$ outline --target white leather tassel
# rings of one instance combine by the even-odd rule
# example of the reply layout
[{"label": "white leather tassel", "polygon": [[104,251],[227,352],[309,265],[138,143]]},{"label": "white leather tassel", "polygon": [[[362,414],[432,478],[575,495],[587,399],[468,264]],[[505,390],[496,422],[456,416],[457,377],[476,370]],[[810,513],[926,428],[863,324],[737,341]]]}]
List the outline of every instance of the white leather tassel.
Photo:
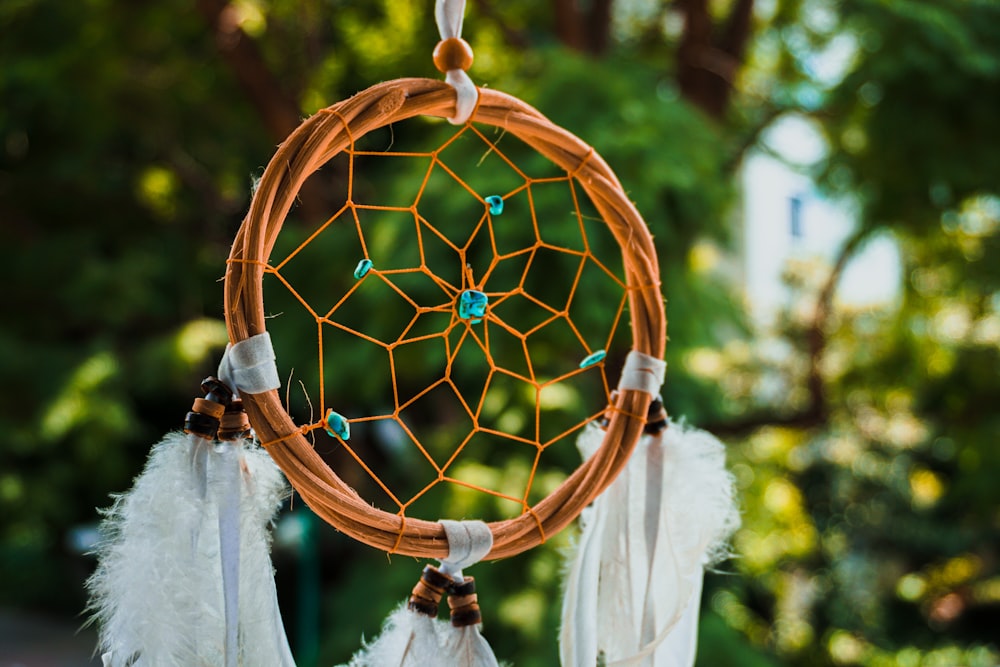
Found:
[{"label": "white leather tassel", "polygon": [[[724,556],[726,542],[739,523],[731,476],[725,469],[725,447],[709,433],[671,422],[659,435],[643,435],[624,471],[581,517],[582,531],[577,551],[568,572],[560,640],[562,667],[593,667],[598,664],[651,667],[690,667],[694,662],[703,568]],[[582,433],[577,445],[587,458],[601,445],[604,432],[592,423]]]},{"label": "white leather tassel", "polygon": [[119,496],[106,512],[102,528],[105,538],[97,550],[99,565],[87,584],[91,594],[89,609],[100,628],[100,650],[106,667],[153,667],[161,665],[225,665],[294,667],[277,607],[270,556],[270,524],[286,491],[285,480],[266,452],[246,441],[213,442],[195,435],[173,432],[153,447],[145,468],[128,493]]}]

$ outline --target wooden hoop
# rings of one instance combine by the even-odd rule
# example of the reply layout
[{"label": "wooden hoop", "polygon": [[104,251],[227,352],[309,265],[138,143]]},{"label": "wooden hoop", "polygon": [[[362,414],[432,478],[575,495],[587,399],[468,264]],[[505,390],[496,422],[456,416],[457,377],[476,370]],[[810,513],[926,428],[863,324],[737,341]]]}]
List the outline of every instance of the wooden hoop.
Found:
[{"label": "wooden hoop", "polygon": [[[262,282],[266,263],[285,219],[303,183],[316,170],[372,130],[419,115],[447,118],[455,114],[455,91],[447,83],[426,79],[400,79],[378,84],[307,119],[282,143],[266,168],[232,249],[225,276],[225,314],[230,340],[235,343],[266,330]],[[623,191],[613,172],[593,149],[519,99],[490,89],[479,89],[479,102],[470,120],[509,131],[570,174],[583,187],[622,248],[633,335],[633,350],[662,359],[667,333],[656,252],[646,225]],[[388,513],[371,506],[328,467],[283,407],[277,390],[242,397],[252,425],[274,459],[309,506],[334,527],[364,543],[392,553],[439,559],[448,556],[447,540],[442,524]],[[638,440],[653,396],[637,390],[620,391],[601,447],[548,496],[517,518],[490,523],[495,542],[487,560],[511,556],[534,547],[569,524],[622,470]]]}]

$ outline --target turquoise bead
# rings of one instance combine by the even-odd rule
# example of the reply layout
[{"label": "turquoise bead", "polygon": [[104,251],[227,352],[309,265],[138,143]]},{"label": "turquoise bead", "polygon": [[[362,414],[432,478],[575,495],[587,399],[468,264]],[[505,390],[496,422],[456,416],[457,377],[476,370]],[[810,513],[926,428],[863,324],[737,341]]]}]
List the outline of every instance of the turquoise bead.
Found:
[{"label": "turquoise bead", "polygon": [[459,303],[459,318],[467,320],[471,320],[473,324],[481,322],[485,314],[488,303],[488,297],[482,292],[475,290],[466,290],[460,294]]},{"label": "turquoise bead", "polygon": [[358,264],[353,274],[355,279],[359,280],[363,278],[370,270],[373,266],[373,262],[369,259],[366,258],[361,260]]},{"label": "turquoise bead", "polygon": [[326,425],[325,429],[331,436],[338,437],[345,442],[350,439],[350,425],[348,421],[343,415],[331,410],[326,417]]},{"label": "turquoise bead", "polygon": [[489,206],[490,215],[499,215],[503,213],[504,207],[504,201],[502,197],[497,195],[486,196],[485,201]]},{"label": "turquoise bead", "polygon": [[599,363],[605,359],[607,354],[605,350],[598,350],[589,355],[580,362],[579,366],[581,369],[590,367]]}]

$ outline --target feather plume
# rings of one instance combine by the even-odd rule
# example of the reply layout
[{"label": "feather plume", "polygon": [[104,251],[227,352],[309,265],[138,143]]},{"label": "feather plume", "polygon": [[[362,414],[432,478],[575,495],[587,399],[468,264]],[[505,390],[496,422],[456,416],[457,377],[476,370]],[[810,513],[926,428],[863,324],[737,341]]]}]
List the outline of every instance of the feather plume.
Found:
[{"label": "feather plume", "polygon": [[446,629],[446,623],[410,609],[405,602],[388,617],[378,638],[360,650],[345,667],[440,667],[449,664],[441,659],[445,655],[441,637]]},{"label": "feather plume", "polygon": [[439,665],[452,665],[456,667],[499,667],[497,660],[487,640],[481,635],[481,624],[476,624],[459,628],[448,626],[444,634],[444,660],[437,663]]},{"label": "feather plume", "polygon": [[[99,565],[87,584],[92,597],[88,608],[100,628],[100,649],[106,667],[177,665],[212,666],[231,664],[292,667],[293,663],[277,609],[269,550],[270,544],[269,525],[286,490],[282,475],[266,453],[246,442],[217,444],[193,435],[173,432],[152,448],[146,466],[128,493],[116,497],[112,507],[105,511],[101,530],[105,536],[97,551]],[[223,550],[220,540],[224,533],[235,533],[235,562],[225,566],[237,572],[239,596],[225,595],[223,584]],[[238,623],[226,623],[226,597],[230,598],[230,617],[238,613]],[[231,640],[235,630],[237,645],[227,650],[227,634]],[[225,509],[226,503],[236,508],[234,513]]]},{"label": "feather plume", "polygon": [[[660,435],[643,435],[624,471],[582,516],[582,532],[577,552],[568,572],[561,632],[561,659],[564,667],[594,667],[601,655],[605,664],[651,667],[689,667],[694,661],[703,568],[726,555],[726,542],[740,521],[734,504],[732,479],[725,467],[725,447],[710,434],[672,422]],[[586,458],[593,454],[604,435],[596,425],[588,425],[577,444]]]}]

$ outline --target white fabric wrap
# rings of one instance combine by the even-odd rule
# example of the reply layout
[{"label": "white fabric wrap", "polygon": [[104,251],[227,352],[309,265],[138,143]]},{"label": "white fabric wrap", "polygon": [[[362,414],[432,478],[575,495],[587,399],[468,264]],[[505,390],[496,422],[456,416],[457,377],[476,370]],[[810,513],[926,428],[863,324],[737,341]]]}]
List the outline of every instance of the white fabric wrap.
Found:
[{"label": "white fabric wrap", "polygon": [[474,520],[463,521],[442,520],[438,521],[444,527],[449,546],[449,553],[447,558],[441,561],[440,571],[460,583],[464,581],[462,570],[478,562],[488,554],[493,545],[493,535],[488,525],[482,521]]},{"label": "white fabric wrap", "polygon": [[228,345],[218,369],[218,377],[238,395],[241,393],[256,394],[279,388],[281,385],[275,362],[275,356],[269,333],[265,332],[248,338],[238,343]]},{"label": "white fabric wrap", "polygon": [[[477,103],[479,94],[477,88],[466,72],[460,69],[453,69],[446,72],[446,82],[456,90],[456,115],[448,119],[451,124],[459,125],[464,124],[470,117]],[[442,40],[461,37],[462,26],[465,8],[465,0],[436,0],[435,15],[438,28]]]},{"label": "white fabric wrap", "polygon": [[627,356],[618,386],[618,390],[633,390],[642,391],[657,398],[663,385],[667,362],[632,349]]}]

